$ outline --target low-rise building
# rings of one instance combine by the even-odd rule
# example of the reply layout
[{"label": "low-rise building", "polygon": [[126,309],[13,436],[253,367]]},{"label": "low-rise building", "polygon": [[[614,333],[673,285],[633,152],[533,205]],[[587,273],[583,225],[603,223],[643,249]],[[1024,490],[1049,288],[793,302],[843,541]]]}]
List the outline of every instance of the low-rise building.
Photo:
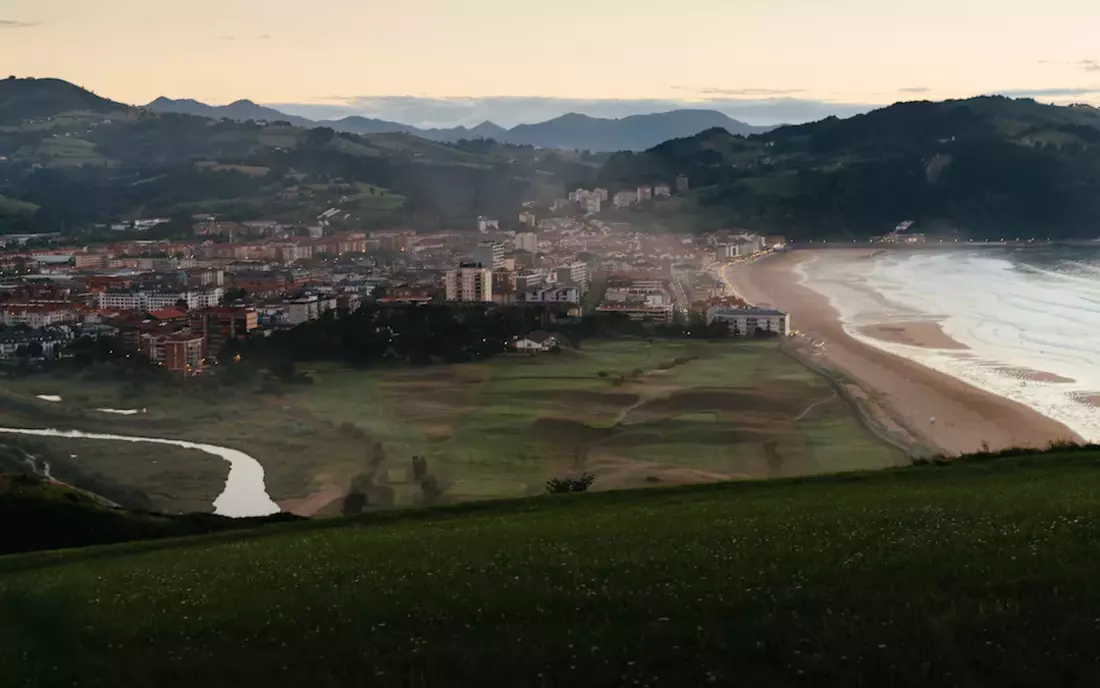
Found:
[{"label": "low-rise building", "polygon": [[717,321],[728,323],[732,334],[746,336],[751,336],[758,333],[773,333],[780,336],[787,336],[790,331],[790,314],[772,309],[750,308],[713,307],[707,310],[707,323],[711,324]]},{"label": "low-rise building", "polygon": [[558,336],[552,333],[538,331],[516,338],[512,342],[512,348],[521,352],[546,352],[551,351],[554,347],[559,346]]},{"label": "low-rise building", "polygon": [[578,287],[572,286],[533,290],[525,292],[524,301],[527,303],[540,303],[579,304],[582,299],[582,292]]}]

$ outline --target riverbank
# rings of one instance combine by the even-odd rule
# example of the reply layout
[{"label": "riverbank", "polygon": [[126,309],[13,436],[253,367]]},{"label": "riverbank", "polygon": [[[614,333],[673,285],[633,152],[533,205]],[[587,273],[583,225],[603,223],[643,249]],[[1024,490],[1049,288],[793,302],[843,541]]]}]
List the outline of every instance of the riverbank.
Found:
[{"label": "riverbank", "polygon": [[[800,283],[798,264],[817,255],[814,251],[798,251],[727,269],[727,276],[739,293],[755,305],[776,307],[791,313],[792,327],[807,337],[807,352],[817,364],[833,369],[859,385],[890,418],[904,426],[917,442],[935,447],[948,455],[975,452],[987,447],[994,450],[1020,446],[1041,447],[1056,441],[1081,441],[1080,437],[1063,424],[1046,417],[1024,405],[984,391],[955,378],[865,344],[849,336],[827,298]],[[888,329],[874,333],[865,331],[860,334],[932,348],[961,348],[933,323],[894,323]],[[848,258],[855,252],[870,256],[872,249],[851,249]],[[840,250],[830,250],[829,255],[837,255]]]}]

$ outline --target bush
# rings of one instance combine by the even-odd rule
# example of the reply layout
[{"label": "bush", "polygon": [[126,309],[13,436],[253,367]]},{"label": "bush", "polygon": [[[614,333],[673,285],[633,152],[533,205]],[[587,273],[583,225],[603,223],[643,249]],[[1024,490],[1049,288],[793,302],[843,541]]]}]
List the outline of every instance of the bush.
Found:
[{"label": "bush", "polygon": [[589,488],[594,482],[595,476],[586,472],[577,477],[568,477],[560,479],[556,478],[547,481],[546,486],[547,493],[552,494],[557,494],[583,492],[587,492]]},{"label": "bush", "polygon": [[364,439],[367,437],[367,433],[361,428],[353,423],[345,421],[339,425],[339,431],[346,436],[357,439]]},{"label": "bush", "polygon": [[341,513],[345,516],[350,516],[357,515],[362,513],[367,504],[367,498],[365,494],[358,490],[353,490],[347,494],[342,504]]},{"label": "bush", "polygon": [[606,378],[610,376],[609,375],[608,371],[604,371],[602,370],[597,373],[598,377],[602,378]]}]

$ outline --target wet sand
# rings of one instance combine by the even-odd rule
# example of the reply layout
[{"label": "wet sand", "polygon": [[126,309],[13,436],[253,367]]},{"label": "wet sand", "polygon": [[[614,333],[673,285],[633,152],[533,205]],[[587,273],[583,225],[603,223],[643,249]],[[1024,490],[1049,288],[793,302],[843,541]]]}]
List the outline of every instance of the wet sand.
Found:
[{"label": "wet sand", "polygon": [[965,350],[969,348],[945,334],[938,322],[902,322],[868,326],[860,328],[861,334],[883,341],[936,349]]},{"label": "wet sand", "polygon": [[[979,451],[986,445],[991,451],[1012,447],[1043,447],[1058,440],[1081,441],[1080,437],[1067,427],[1019,403],[980,390],[954,378],[864,344],[847,335],[827,298],[799,284],[799,277],[794,268],[814,252],[797,251],[728,269],[727,274],[738,291],[753,304],[778,308],[791,313],[791,326],[821,345],[810,349],[819,363],[839,371],[858,384],[891,417],[906,428],[915,439],[950,455]],[[902,343],[940,348],[966,348],[946,336],[935,323],[895,323],[885,326],[901,330],[879,330],[877,334],[867,335],[898,342],[897,336],[912,340]],[[823,251],[824,257],[839,256],[838,250]],[[870,255],[870,250],[852,249]]]}]

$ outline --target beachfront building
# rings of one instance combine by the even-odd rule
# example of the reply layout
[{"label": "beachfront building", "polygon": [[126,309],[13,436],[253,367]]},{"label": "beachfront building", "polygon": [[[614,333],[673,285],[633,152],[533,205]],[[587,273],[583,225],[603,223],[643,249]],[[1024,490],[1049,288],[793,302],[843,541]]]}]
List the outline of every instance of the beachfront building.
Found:
[{"label": "beachfront building", "polygon": [[783,337],[790,333],[790,315],[778,310],[754,308],[734,308],[718,306],[707,309],[707,323],[711,324],[716,321],[728,323],[732,334],[748,336],[754,335],[759,330],[765,333],[773,333]]}]

